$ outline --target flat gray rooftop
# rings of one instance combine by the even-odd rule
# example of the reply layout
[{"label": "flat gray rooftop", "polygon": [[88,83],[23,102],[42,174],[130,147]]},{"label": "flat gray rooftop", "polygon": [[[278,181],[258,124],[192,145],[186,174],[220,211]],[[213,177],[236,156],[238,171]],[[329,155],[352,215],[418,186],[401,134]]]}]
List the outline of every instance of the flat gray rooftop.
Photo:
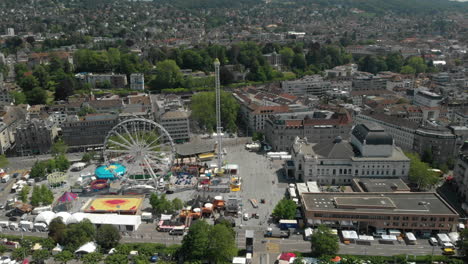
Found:
[{"label": "flat gray rooftop", "polygon": [[360,213],[371,213],[396,214],[400,215],[404,214],[441,215],[459,215],[449,205],[445,203],[440,196],[435,193],[346,193],[303,193],[302,198],[306,211],[320,211]]},{"label": "flat gray rooftop", "polygon": [[377,179],[361,178],[357,178],[353,180],[366,192],[373,192],[377,193],[388,192],[393,192],[410,191],[410,189],[402,180],[398,178],[392,179]]}]

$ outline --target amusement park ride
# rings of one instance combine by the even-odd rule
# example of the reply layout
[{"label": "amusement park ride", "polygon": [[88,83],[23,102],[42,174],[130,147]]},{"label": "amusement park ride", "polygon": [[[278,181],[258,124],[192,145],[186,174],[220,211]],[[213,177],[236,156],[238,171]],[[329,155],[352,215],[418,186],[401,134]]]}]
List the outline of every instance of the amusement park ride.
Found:
[{"label": "amusement park ride", "polygon": [[[149,184],[158,187],[160,177],[164,176],[169,172],[175,158],[175,147],[172,139],[168,132],[159,124],[151,120],[140,118],[132,118],[124,121],[115,126],[106,136],[103,151],[103,156],[109,171],[113,173],[115,177],[128,185],[145,184]],[[112,169],[112,164],[119,164],[125,166],[125,173],[119,173]]]}]

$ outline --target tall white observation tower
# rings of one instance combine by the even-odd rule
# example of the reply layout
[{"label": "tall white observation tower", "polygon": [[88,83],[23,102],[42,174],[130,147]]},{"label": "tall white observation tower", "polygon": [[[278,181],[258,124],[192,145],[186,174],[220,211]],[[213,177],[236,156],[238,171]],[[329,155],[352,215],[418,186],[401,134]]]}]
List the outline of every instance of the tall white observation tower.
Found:
[{"label": "tall white observation tower", "polygon": [[217,144],[218,150],[217,161],[218,173],[222,173],[222,137],[221,116],[221,111],[220,107],[221,103],[220,94],[221,94],[220,87],[220,63],[218,59],[215,59],[214,63],[215,71],[215,81],[216,103],[216,122]]}]

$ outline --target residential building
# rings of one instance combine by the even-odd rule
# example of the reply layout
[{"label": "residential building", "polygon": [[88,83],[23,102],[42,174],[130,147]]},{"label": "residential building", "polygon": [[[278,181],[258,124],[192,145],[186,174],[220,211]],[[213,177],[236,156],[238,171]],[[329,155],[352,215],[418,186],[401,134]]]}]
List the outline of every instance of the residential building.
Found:
[{"label": "residential building", "polygon": [[90,73],[88,74],[77,74],[77,77],[87,83],[92,85],[92,87],[99,87],[105,85],[107,82],[111,87],[112,88],[125,88],[127,85],[127,76],[124,74],[116,74],[112,73],[106,74],[94,74]]},{"label": "residential building", "polygon": [[32,53],[28,55],[27,62],[28,66],[33,69],[35,67],[39,65],[47,65],[50,63],[51,59],[55,57],[66,61],[72,66],[73,64],[73,56],[71,53],[65,52],[44,52],[40,53]]},{"label": "residential building", "polygon": [[178,111],[168,111],[161,115],[160,119],[160,123],[168,132],[174,141],[174,142],[179,143],[190,141],[190,121],[189,123],[190,111]]},{"label": "residential building", "polygon": [[274,53],[264,54],[263,56],[269,64],[269,65],[278,70],[280,70],[282,65],[283,65],[282,61],[282,57],[281,54],[276,53],[276,51],[272,52]]},{"label": "residential building", "polygon": [[296,137],[302,138],[307,137],[309,143],[317,143],[321,141],[328,141],[340,136],[344,139],[348,138],[352,125],[352,119],[349,113],[344,109],[337,109],[336,112],[321,110],[303,112],[283,113],[270,115],[266,120],[264,129],[266,141],[271,145],[274,151],[289,151]]},{"label": "residential building", "polygon": [[15,36],[15,32],[14,28],[7,28],[6,33],[7,36]]},{"label": "residential building", "polygon": [[451,130],[445,127],[435,127],[426,126],[418,128],[415,132],[413,150],[414,151],[422,156],[429,153],[433,160],[433,163],[440,164],[446,164],[449,160],[453,158],[455,154],[455,149],[457,140],[457,136],[453,134]]},{"label": "residential building", "polygon": [[353,178],[401,178],[406,180],[408,176],[410,165],[410,160],[405,155],[402,150],[394,145],[393,138],[380,127],[372,124],[359,124],[354,127],[351,133],[351,140],[347,141],[338,137],[333,140],[318,142],[320,143],[309,143],[307,137],[303,138],[296,138],[291,152],[294,169],[287,172],[289,177],[291,172],[298,181],[316,181],[320,184],[325,185],[336,185],[350,184]]},{"label": "residential building", "polygon": [[15,106],[6,106],[3,111],[0,112],[0,154],[5,154],[9,150],[14,147],[15,141],[15,137],[14,132],[16,131],[16,127],[22,122],[26,119],[27,113],[25,109]]},{"label": "residential building", "polygon": [[456,159],[455,168],[454,166],[453,174],[455,183],[453,185],[457,190],[460,197],[464,202],[464,203],[468,203],[468,141],[465,141],[460,149]]},{"label": "residential building", "polygon": [[368,75],[363,75],[355,76],[352,81],[352,91],[362,91],[381,90],[385,90],[387,87],[387,80],[388,79],[377,76],[375,76],[371,74],[366,74]]},{"label": "residential building", "polygon": [[73,117],[73,118],[69,117],[67,121],[61,125],[63,141],[71,148],[76,149],[83,149],[90,147],[102,146],[108,133],[114,126],[118,124],[118,115],[114,114],[101,114],[89,114],[82,118]]},{"label": "residential building", "polygon": [[355,123],[357,124],[363,122],[371,122],[379,125],[389,134],[393,137],[396,145],[407,151],[413,151],[417,153],[421,156],[425,154],[426,151],[430,149],[435,162],[442,164],[453,157],[457,138],[450,130],[442,126],[439,126],[429,123],[422,125],[404,118],[397,117],[374,111],[367,111],[355,116]]},{"label": "residential building", "polygon": [[144,74],[140,73],[132,73],[130,76],[130,88],[133,90],[143,90],[145,89]]},{"label": "residential building", "polygon": [[438,107],[443,98],[442,95],[431,92],[426,90],[419,89],[415,92],[414,99],[414,104],[417,105],[429,107]]},{"label": "residential building", "polygon": [[322,76],[318,75],[308,75],[300,79],[289,81],[285,81],[281,82],[281,87],[284,93],[291,94],[297,96],[302,96],[309,95],[320,96],[324,95],[326,91],[330,90],[331,82],[324,80]]},{"label": "residential building", "polygon": [[15,133],[15,150],[16,154],[21,156],[30,155],[35,155],[48,153],[55,139],[58,135],[58,126],[54,123],[47,120],[36,119],[32,119],[32,120],[24,122],[17,127]]},{"label": "residential building", "polygon": [[455,210],[436,193],[406,192],[401,193],[397,192],[383,193],[379,192],[359,192],[357,193],[303,193],[301,196],[304,216],[308,224],[314,226],[325,224],[333,228],[350,227],[368,233],[373,230],[378,229],[396,229],[404,231],[411,231],[418,235],[429,235],[433,232],[446,232],[455,231],[459,220],[459,215]]},{"label": "residential building", "polygon": [[454,111],[453,118],[453,122],[458,125],[463,126],[468,126],[468,107]]},{"label": "residential building", "polygon": [[358,68],[357,64],[348,64],[346,65],[342,65],[334,67],[333,69],[325,70],[325,72],[327,79],[349,80],[351,80],[353,76],[357,73]]}]

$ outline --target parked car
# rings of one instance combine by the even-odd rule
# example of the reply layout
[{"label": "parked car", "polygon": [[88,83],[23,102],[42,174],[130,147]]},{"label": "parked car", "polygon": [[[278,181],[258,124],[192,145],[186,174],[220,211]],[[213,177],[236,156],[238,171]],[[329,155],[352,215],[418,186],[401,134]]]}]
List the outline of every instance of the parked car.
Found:
[{"label": "parked car", "polygon": [[429,243],[433,246],[439,245],[438,244],[438,240],[434,237],[430,237],[429,239]]},{"label": "parked car", "polygon": [[17,217],[11,216],[13,217],[9,217],[9,221],[16,221],[19,219]]},{"label": "parked car", "polygon": [[153,255],[152,257],[151,255],[150,262],[154,263],[158,261],[159,260],[159,256],[155,255]]}]

